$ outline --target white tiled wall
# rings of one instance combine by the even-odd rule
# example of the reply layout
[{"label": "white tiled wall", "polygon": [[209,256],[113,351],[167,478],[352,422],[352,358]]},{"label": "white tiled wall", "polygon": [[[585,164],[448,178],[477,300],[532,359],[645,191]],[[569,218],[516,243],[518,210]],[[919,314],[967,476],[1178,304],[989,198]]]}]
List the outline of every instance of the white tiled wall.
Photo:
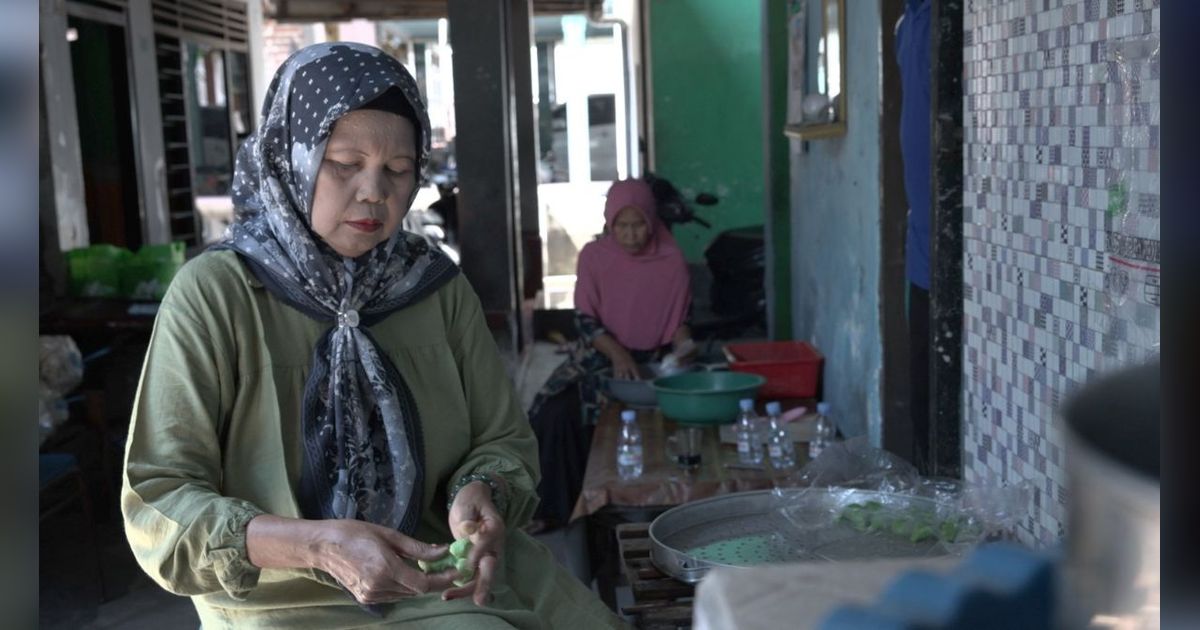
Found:
[{"label": "white tiled wall", "polygon": [[1036,492],[1020,533],[1029,543],[1049,543],[1061,536],[1065,504],[1063,440],[1055,413],[1062,400],[1098,373],[1158,352],[1158,280],[1159,0],[967,0],[964,15],[964,278],[966,298],[964,314],[964,466],[968,480],[1030,481]]}]

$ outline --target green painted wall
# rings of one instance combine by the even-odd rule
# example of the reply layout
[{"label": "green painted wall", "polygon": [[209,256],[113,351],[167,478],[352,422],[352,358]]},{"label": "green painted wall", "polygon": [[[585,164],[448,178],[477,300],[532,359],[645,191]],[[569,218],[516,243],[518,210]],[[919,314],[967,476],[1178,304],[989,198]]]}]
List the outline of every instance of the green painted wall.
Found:
[{"label": "green painted wall", "polygon": [[700,192],[710,192],[721,198],[718,206],[694,206],[696,213],[714,225],[710,230],[698,225],[681,226],[674,234],[689,261],[702,262],[704,248],[723,229],[764,224],[763,117],[762,67],[763,63],[762,8],[756,0],[650,0],[648,21],[655,163],[652,169],[670,180],[690,199]]}]

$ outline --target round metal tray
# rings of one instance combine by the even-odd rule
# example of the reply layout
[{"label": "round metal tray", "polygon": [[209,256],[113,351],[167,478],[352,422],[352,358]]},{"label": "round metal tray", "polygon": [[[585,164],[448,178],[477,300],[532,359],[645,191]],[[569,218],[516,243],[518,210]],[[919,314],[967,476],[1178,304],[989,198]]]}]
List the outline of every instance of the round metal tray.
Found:
[{"label": "round metal tray", "polygon": [[[938,505],[933,499],[873,491],[839,488],[823,489],[813,488],[781,491],[770,490],[735,493],[689,503],[668,510],[653,521],[649,529],[651,561],[663,572],[687,583],[698,583],[711,567],[720,566],[741,568],[775,562],[819,562],[890,558],[925,557],[946,555],[956,552],[935,540],[913,543],[900,537],[862,533],[836,519],[847,504],[875,501],[900,509],[918,507],[937,512]],[[716,547],[725,548],[734,559],[722,561],[705,556],[707,551]]]}]

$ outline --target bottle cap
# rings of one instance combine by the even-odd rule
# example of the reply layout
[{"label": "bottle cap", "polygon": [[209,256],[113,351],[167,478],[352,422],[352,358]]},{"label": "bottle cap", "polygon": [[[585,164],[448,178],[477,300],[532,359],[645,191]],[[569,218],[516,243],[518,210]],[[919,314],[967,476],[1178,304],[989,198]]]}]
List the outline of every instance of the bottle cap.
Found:
[{"label": "bottle cap", "polygon": [[782,410],[781,403],[776,401],[772,401],[767,403],[766,407],[766,411],[768,415],[772,416],[776,416],[780,415]]},{"label": "bottle cap", "polygon": [[824,415],[828,415],[830,410],[831,406],[829,402],[820,402],[817,406],[817,410],[819,414]]},{"label": "bottle cap", "polygon": [[742,399],[739,403],[740,409],[743,411],[752,411],[754,406],[754,399]]},{"label": "bottle cap", "polygon": [[627,422],[631,422],[636,420],[636,411],[632,410],[624,410],[621,414],[622,421]]}]

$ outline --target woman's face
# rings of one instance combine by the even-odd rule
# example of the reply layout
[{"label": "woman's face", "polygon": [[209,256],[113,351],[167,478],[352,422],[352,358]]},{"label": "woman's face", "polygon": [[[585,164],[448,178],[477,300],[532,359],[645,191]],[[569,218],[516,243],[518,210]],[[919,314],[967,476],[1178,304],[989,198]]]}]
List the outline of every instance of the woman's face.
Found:
[{"label": "woman's face", "polygon": [[412,200],[416,187],[416,166],[415,129],[410,121],[396,114],[378,110],[355,110],[338,119],[333,128],[316,180],[311,217],[313,230],[338,253],[349,258],[361,256],[397,232]]},{"label": "woman's face", "polygon": [[626,207],[619,212],[613,222],[613,230],[617,241],[628,253],[636,255],[642,252],[648,241],[650,232],[649,227],[642,212],[634,207]]}]

